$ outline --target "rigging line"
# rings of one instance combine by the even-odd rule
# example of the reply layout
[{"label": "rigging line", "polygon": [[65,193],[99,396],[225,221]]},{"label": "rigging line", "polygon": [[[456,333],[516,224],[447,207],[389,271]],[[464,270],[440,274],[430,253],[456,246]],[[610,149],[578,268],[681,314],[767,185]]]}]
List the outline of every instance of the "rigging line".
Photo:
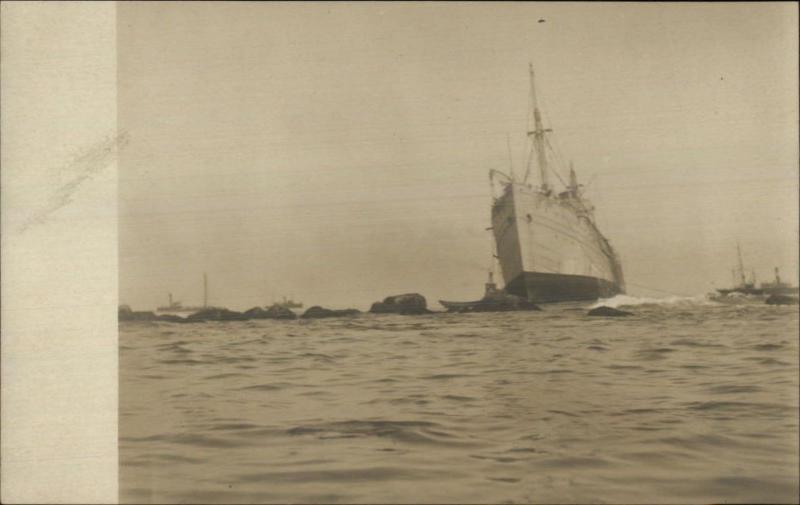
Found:
[{"label": "rigging line", "polygon": [[[550,147],[554,152],[560,159],[561,169],[564,170],[565,166],[564,158],[560,143],[557,138],[554,139],[555,145]],[[547,111],[543,111],[548,123],[552,128],[553,123]]]},{"label": "rigging line", "polygon": [[524,181],[527,182],[531,167],[533,156],[534,158],[534,146],[532,142],[531,141],[528,151],[527,162],[525,176]]},{"label": "rigging line", "polygon": [[514,171],[512,155],[511,147],[510,142],[510,137],[508,133],[506,133],[507,147],[508,151],[509,167],[512,180],[514,177]]},{"label": "rigging line", "polygon": [[563,153],[556,139],[555,144],[550,143],[549,139],[546,139],[548,145],[554,154],[556,158],[556,163],[561,170],[565,169],[566,164]]},{"label": "rigging line", "polygon": [[[567,185],[557,170],[551,170],[553,174],[555,174],[559,181],[566,187]],[[548,146],[554,154],[560,158],[560,155],[558,155],[550,142],[548,137],[545,136],[545,141]],[[563,160],[559,161],[563,167]]]},{"label": "rigging line", "polygon": [[657,288],[654,288],[626,281],[626,284],[639,288],[657,292],[674,296],[681,296],[688,297],[692,295],[690,295],[683,293],[678,293]]}]

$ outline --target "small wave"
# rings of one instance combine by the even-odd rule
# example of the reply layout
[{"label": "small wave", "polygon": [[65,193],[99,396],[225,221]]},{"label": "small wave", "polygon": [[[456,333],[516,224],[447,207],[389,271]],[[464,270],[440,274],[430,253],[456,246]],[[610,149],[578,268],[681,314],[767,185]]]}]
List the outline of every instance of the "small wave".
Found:
[{"label": "small wave", "polygon": [[245,374],[239,373],[220,373],[222,374],[211,375],[204,378],[204,380],[212,380],[229,378],[233,377],[246,376]]},{"label": "small wave", "polygon": [[432,444],[459,445],[464,444],[453,440],[455,435],[445,432],[443,427],[436,423],[424,421],[389,421],[377,420],[375,421],[342,421],[313,425],[298,426],[287,430],[287,435],[294,436],[313,435],[320,439],[335,438],[360,438],[367,437],[388,438],[398,442],[427,445]]},{"label": "small wave", "polygon": [[488,477],[488,480],[493,481],[507,483],[515,483],[520,482],[521,479],[517,478],[505,477]]},{"label": "small wave", "polygon": [[670,345],[682,346],[695,347],[716,348],[720,348],[725,347],[724,345],[704,342],[689,338],[681,338],[670,342]]},{"label": "small wave", "polygon": [[473,397],[457,395],[453,395],[450,394],[442,396],[443,399],[461,402],[465,402],[476,401],[477,399]]},{"label": "small wave", "polygon": [[523,459],[505,456],[498,456],[476,455],[470,455],[470,457],[474,459],[485,460],[493,461],[499,463],[515,463],[520,462],[525,460]]},{"label": "small wave", "polygon": [[648,348],[639,350],[635,354],[639,359],[647,361],[655,361],[662,360],[666,359],[667,355],[668,355],[677,351],[675,349],[667,348]]},{"label": "small wave", "polygon": [[309,358],[325,362],[331,362],[335,361],[333,357],[322,353],[316,353],[306,352],[308,353],[303,353],[298,356],[304,358]]},{"label": "small wave", "polygon": [[415,468],[389,467],[369,467],[367,468],[350,468],[307,471],[277,472],[265,472],[249,474],[244,474],[237,476],[237,481],[245,483],[300,483],[306,485],[317,482],[332,482],[336,483],[347,482],[363,482],[409,480],[424,480],[458,477],[463,474],[450,470],[439,470]]},{"label": "small wave", "polygon": [[249,430],[257,428],[260,428],[260,425],[249,423],[242,422],[238,423],[234,423],[216,424],[208,428],[209,430],[214,431],[228,431]]},{"label": "small wave", "polygon": [[177,434],[169,434],[155,435],[143,437],[120,437],[120,441],[128,443],[145,442],[163,442],[181,445],[188,445],[203,448],[230,448],[239,447],[248,443],[215,437],[211,437],[200,434],[182,433]]},{"label": "small wave", "polygon": [[461,378],[472,377],[472,375],[466,374],[435,374],[431,375],[427,375],[420,378],[430,380],[445,380],[450,379]]},{"label": "small wave", "polygon": [[592,309],[604,306],[613,308],[648,305],[677,307],[692,306],[717,306],[717,303],[709,299],[704,295],[700,295],[687,297],[681,296],[672,296],[660,298],[637,297],[626,295],[617,295],[611,298],[600,299],[589,308]]},{"label": "small wave", "polygon": [[716,411],[739,412],[756,412],[762,415],[781,413],[795,407],[779,404],[752,402],[726,401],[706,401],[704,402],[696,401],[687,403],[687,409],[694,411]]},{"label": "small wave", "polygon": [[747,385],[720,385],[709,388],[709,392],[716,394],[727,394],[748,393],[759,392],[763,390],[763,389],[757,386]]},{"label": "small wave", "polygon": [[566,468],[570,469],[579,468],[589,468],[606,467],[611,464],[605,459],[594,457],[566,457],[554,458],[537,461],[534,465],[549,469],[557,469]]},{"label": "small wave", "polygon": [[612,365],[605,366],[605,368],[613,370],[640,370],[644,368],[642,366],[634,365],[624,365],[610,364]]},{"label": "small wave", "polygon": [[759,344],[751,346],[752,349],[761,351],[765,351],[778,350],[784,348],[784,344],[774,344],[769,343],[765,344]]},{"label": "small wave", "polygon": [[168,359],[166,360],[161,360],[158,362],[162,364],[173,365],[193,365],[206,364],[206,362],[192,359]]},{"label": "small wave", "polygon": [[237,388],[237,390],[246,391],[272,391],[281,390],[293,386],[293,384],[287,383],[265,383],[256,385],[246,386]]}]

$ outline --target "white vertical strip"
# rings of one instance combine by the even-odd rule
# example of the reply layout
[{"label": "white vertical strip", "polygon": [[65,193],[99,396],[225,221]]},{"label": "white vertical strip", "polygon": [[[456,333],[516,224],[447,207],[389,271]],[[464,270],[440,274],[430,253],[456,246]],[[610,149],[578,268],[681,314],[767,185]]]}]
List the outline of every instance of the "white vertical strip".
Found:
[{"label": "white vertical strip", "polygon": [[2,503],[111,503],[117,501],[118,473],[117,428],[117,178],[116,155],[124,140],[116,132],[116,7],[114,3],[5,2],[1,4],[2,144],[2,252],[2,424],[1,497]]}]

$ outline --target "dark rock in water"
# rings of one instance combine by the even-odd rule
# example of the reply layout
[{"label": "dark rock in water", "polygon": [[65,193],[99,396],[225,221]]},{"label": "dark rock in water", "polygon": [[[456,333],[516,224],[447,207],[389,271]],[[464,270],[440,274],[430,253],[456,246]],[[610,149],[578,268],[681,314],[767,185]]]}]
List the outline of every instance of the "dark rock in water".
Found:
[{"label": "dark rock in water", "polygon": [[192,314],[185,319],[188,321],[231,321],[244,320],[249,319],[244,314],[226,309],[222,308],[207,308]]},{"label": "dark rock in water", "polygon": [[269,317],[267,311],[260,307],[254,307],[247,310],[242,314],[249,319],[268,319]]},{"label": "dark rock in water", "polygon": [[183,323],[194,322],[180,316],[167,314],[162,315],[157,315],[156,318],[157,321],[169,322],[178,323]]},{"label": "dark rock in water", "polygon": [[768,297],[765,303],[769,305],[798,305],[800,302],[797,298],[789,296],[777,294],[773,294]]},{"label": "dark rock in water", "polygon": [[591,309],[588,313],[589,316],[596,316],[617,317],[628,316],[633,315],[633,313],[624,311],[609,307],[605,306],[603,306],[593,309]]},{"label": "dark rock in water", "polygon": [[157,317],[155,313],[147,311],[133,311],[130,307],[126,305],[121,305],[118,310],[118,321],[152,321],[156,320],[158,316]]},{"label": "dark rock in water", "polygon": [[266,309],[259,307],[254,307],[244,312],[243,315],[248,319],[295,319],[297,316],[289,309],[276,304]]},{"label": "dark rock in water", "polygon": [[292,311],[288,308],[277,304],[275,304],[267,309],[266,313],[269,319],[296,319],[297,315]]},{"label": "dark rock in water", "polygon": [[244,312],[243,315],[248,319],[296,319],[297,315],[288,308],[276,304],[266,309],[259,307],[254,307]]},{"label": "dark rock in water", "polygon": [[371,307],[369,312],[374,313],[390,313],[407,315],[428,314],[433,313],[427,307],[427,303],[425,297],[417,293],[411,293],[407,294],[397,295],[387,297],[381,302],[375,302]]},{"label": "dark rock in water", "polygon": [[318,306],[313,306],[305,311],[301,318],[306,319],[320,318],[341,317],[345,317],[354,316],[360,314],[360,311],[356,309],[346,309],[338,310],[328,309]]}]

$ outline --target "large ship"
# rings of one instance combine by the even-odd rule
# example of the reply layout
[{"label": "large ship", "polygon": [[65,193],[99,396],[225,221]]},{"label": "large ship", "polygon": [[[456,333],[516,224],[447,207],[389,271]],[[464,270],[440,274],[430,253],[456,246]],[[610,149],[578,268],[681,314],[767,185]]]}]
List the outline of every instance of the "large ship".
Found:
[{"label": "large ship", "polygon": [[[561,181],[564,189],[558,190],[550,184],[550,159],[555,157],[547,134],[553,130],[544,128],[537,101],[533,69],[531,65],[530,72],[530,87],[532,120],[527,132],[531,145],[524,177],[519,181],[512,171],[509,176],[496,170],[489,171],[492,188],[498,181],[502,188],[500,196],[494,199],[491,213],[492,229],[495,240],[496,253],[505,283],[505,291],[536,303],[589,300],[625,293],[625,285],[620,260],[609,242],[598,229],[593,214],[594,208],[583,195],[583,186],[578,184],[575,170],[570,164],[568,184]],[[534,156],[539,174],[539,185],[528,183]],[[558,172],[552,172],[560,179]]]}]

